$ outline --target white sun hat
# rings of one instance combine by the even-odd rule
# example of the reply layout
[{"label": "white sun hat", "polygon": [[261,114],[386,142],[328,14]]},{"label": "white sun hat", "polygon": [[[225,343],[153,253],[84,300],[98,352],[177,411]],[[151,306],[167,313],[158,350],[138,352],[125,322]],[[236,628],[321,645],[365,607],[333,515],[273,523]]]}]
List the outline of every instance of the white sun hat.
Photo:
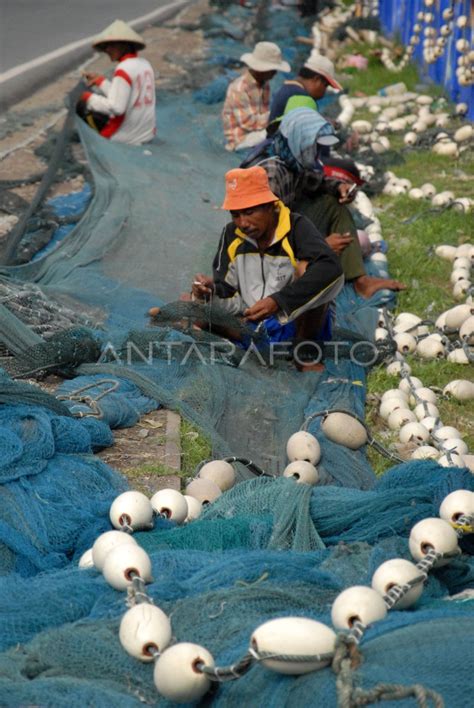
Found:
[{"label": "white sun hat", "polygon": [[126,42],[135,44],[138,48],[142,49],[145,48],[146,44],[142,37],[137,33],[125,22],[121,20],[116,20],[103,30],[93,41],[92,46],[100,51],[100,46],[110,42]]},{"label": "white sun hat", "polygon": [[262,72],[271,71],[276,71],[291,72],[290,64],[282,59],[282,54],[280,48],[274,43],[262,41],[256,44],[252,53],[245,53],[240,57],[241,61],[253,70]]},{"label": "white sun hat", "polygon": [[343,87],[338,82],[335,77],[335,71],[333,63],[326,57],[320,54],[316,51],[312,51],[308,59],[305,63],[304,66],[325,78],[330,86],[337,90],[342,91]]}]

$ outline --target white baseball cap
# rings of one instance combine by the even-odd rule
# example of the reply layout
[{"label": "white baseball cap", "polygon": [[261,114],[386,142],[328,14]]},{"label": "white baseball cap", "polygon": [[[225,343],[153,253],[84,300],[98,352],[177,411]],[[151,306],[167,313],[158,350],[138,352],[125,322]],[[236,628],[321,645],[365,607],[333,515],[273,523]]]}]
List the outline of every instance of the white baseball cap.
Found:
[{"label": "white baseball cap", "polygon": [[335,71],[333,63],[326,57],[320,54],[316,51],[312,51],[307,61],[305,62],[304,67],[305,67],[324,77],[330,86],[337,90],[342,91],[343,87],[338,82],[335,77]]},{"label": "white baseball cap", "polygon": [[291,72],[290,64],[282,59],[282,54],[280,48],[276,44],[264,41],[256,44],[252,53],[246,53],[241,56],[240,60],[253,70],[262,72],[271,71],[276,71]]}]

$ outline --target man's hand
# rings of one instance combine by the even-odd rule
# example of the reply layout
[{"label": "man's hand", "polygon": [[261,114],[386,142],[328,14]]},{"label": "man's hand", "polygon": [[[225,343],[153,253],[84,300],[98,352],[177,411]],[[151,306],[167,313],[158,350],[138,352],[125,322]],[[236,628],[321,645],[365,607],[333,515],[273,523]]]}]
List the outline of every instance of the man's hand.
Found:
[{"label": "man's hand", "polygon": [[102,76],[101,74],[95,73],[83,72],[83,74],[82,75],[85,81],[88,86],[92,86],[96,84],[96,83]]},{"label": "man's hand", "polygon": [[353,242],[353,238],[349,232],[347,232],[342,234],[338,233],[332,233],[326,238],[326,242],[333,251],[339,255]]},{"label": "man's hand", "polygon": [[192,286],[192,294],[199,299],[208,300],[214,289],[214,283],[212,278],[203,274],[197,274],[194,279]]},{"label": "man's hand", "polygon": [[279,308],[275,300],[271,297],[266,297],[257,302],[252,307],[248,308],[244,311],[244,319],[255,322],[260,321],[276,313]]},{"label": "man's hand", "polygon": [[346,204],[350,203],[354,200],[357,193],[357,189],[355,184],[349,184],[342,181],[338,186],[338,190],[340,197],[338,201],[342,204]]}]

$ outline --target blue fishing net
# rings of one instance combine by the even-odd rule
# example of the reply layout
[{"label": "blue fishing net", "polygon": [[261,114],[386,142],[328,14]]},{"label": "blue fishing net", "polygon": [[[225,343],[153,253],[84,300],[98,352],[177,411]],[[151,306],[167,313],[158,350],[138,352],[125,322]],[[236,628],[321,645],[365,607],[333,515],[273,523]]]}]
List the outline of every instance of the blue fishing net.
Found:
[{"label": "blue fishing net", "polygon": [[[158,518],[152,531],[135,534],[138,542],[151,556],[154,579],[147,592],[171,618],[174,638],[207,646],[220,666],[234,662],[246,652],[252,631],[268,619],[289,615],[311,617],[330,624],[330,606],[340,590],[355,584],[369,584],[376,567],[392,557],[408,558],[408,534],[418,520],[437,515],[442,498],[456,489],[474,489],[474,477],[466,470],[441,468],[434,462],[411,462],[396,466],[377,481],[363,449],[352,451],[326,439],[317,412],[338,407],[364,417],[367,363],[350,350],[360,338],[371,341],[377,318],[376,306],[392,298],[385,292],[366,302],[348,285],[338,298],[336,325],[350,344],[339,357],[327,352],[324,372],[301,375],[285,359],[272,366],[257,357],[211,360],[227,343],[198,331],[176,301],[198,271],[208,272],[226,215],[221,210],[224,173],[241,159],[224,151],[219,112],[224,86],[240,55],[251,48],[245,31],[261,10],[234,6],[209,21],[206,31],[213,39],[209,56],[209,81],[196,92],[159,93],[157,140],[141,149],[105,141],[82,123],[78,127],[94,180],[94,189],[54,203],[58,211],[89,203],[81,221],[30,264],[3,271],[4,277],[39,286],[48,297],[90,317],[99,327],[74,331],[66,347],[60,336],[50,344],[6,313],[4,335],[18,361],[32,367],[32,348],[41,367],[64,361],[61,355],[74,349],[73,378],[61,384],[58,399],[41,398],[40,390],[2,378],[0,420],[0,704],[8,706],[113,706],[166,705],[153,687],[153,667],[130,658],[120,646],[117,628],[125,610],[125,593],[114,591],[94,569],[80,570],[76,563],[101,532],[111,529],[108,514],[112,500],[128,487],[125,481],[92,454],[113,442],[111,429],[134,424],[143,414],[162,405],[177,410],[210,438],[215,456],[234,454],[253,459],[276,478],[245,479],[251,474],[239,468],[239,484],[206,509],[200,519],[182,528]],[[448,565],[430,573],[422,597],[412,609],[390,613],[385,620],[369,627],[360,647],[364,662],[354,670],[353,681],[369,702],[377,702],[379,684],[416,685],[438,691],[449,706],[470,698],[466,639],[474,629],[473,601],[454,597],[474,585],[473,557],[464,553]],[[255,666],[240,680],[217,686],[203,703],[230,706],[337,705],[336,676],[330,667],[295,679]],[[285,442],[304,422],[321,443],[320,484],[313,489],[279,477],[286,463]],[[306,52],[291,39],[309,30],[294,11],[269,13],[262,38],[278,41],[295,70]],[[146,313],[150,307],[169,304],[167,322],[150,323]],[[89,335],[94,343],[78,352],[71,346]],[[397,705],[414,705],[414,698],[405,696]]]}]

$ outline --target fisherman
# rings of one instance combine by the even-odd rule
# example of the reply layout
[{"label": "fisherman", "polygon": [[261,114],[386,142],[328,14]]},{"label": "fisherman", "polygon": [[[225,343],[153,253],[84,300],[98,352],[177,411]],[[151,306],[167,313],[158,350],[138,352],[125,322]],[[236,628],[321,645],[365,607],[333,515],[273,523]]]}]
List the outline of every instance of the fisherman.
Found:
[{"label": "fisherman", "polygon": [[333,249],[340,255],[346,282],[350,282],[359,296],[370,299],[380,289],[401,290],[405,288],[404,284],[396,280],[372,277],[366,274],[356,226],[347,205],[354,199],[357,185],[356,181],[325,174],[320,151],[326,150],[339,142],[330,124],[318,112],[308,108],[296,108],[282,118],[279,129],[272,141],[268,141],[246,158],[240,167],[259,165],[264,168],[268,175],[270,187],[284,204],[308,217]]},{"label": "fisherman", "polygon": [[270,90],[269,83],[278,71],[290,72],[290,65],[282,59],[281,51],[276,44],[269,42],[258,42],[252,53],[246,53],[241,56],[241,60],[247,67],[245,72],[229,84],[222,112],[223,127],[226,140],[226,149],[230,151],[253,147],[265,138],[270,108]]},{"label": "fisherman", "polygon": [[144,40],[127,24],[120,20],[116,20],[95,38],[92,46],[97,50],[106,53],[112,61],[118,63],[111,81],[96,73],[88,73],[84,75],[88,86],[96,90],[83,93],[77,107],[78,114],[104,137],[114,141],[138,145],[151,141],[156,133],[155,98],[155,76],[151,65],[145,58],[137,56],[137,52],[146,46]]},{"label": "fisherman", "polygon": [[[226,173],[226,194],[222,208],[230,211],[232,219],[224,228],[213,264],[213,277],[196,274],[192,288],[193,296],[199,299],[210,300],[232,315],[243,318],[244,323],[262,323],[270,341],[329,339],[331,323],[330,304],[342,288],[344,281],[341,267],[337,258],[313,225],[306,217],[290,211],[271,190],[265,170],[258,166],[247,169],[233,169]],[[299,370],[319,370],[322,366],[314,363],[306,364],[299,362]]]},{"label": "fisherman", "polygon": [[286,80],[272,99],[267,135],[271,136],[275,134],[284,115],[296,108],[306,107],[318,111],[317,101],[324,97],[329,86],[338,91],[342,92],[343,88],[336,79],[333,63],[326,57],[313,50],[295,79]]}]

